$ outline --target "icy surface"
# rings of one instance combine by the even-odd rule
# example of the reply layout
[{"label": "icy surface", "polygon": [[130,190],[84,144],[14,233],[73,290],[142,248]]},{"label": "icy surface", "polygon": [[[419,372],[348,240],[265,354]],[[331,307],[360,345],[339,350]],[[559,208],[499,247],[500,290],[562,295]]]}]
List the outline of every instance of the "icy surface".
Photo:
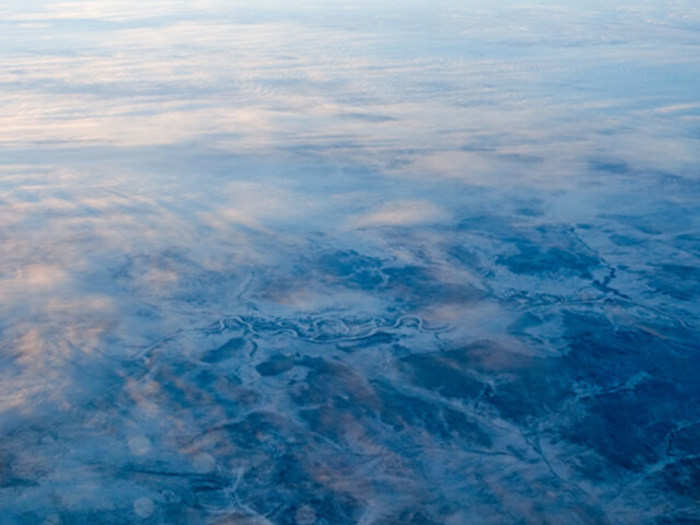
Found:
[{"label": "icy surface", "polygon": [[426,2],[267,2],[120,0],[50,2],[9,0],[0,11],[0,524],[260,524],[336,525],[587,524],[683,524],[700,522],[700,11],[694,1],[622,2]]}]

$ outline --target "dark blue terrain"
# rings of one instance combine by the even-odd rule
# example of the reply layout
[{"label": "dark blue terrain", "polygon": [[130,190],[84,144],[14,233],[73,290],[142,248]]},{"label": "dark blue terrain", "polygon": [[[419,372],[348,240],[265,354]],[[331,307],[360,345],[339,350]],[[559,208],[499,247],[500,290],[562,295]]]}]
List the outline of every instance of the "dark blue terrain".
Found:
[{"label": "dark blue terrain", "polygon": [[111,0],[82,2],[12,1],[0,8],[1,121],[0,138],[0,525],[147,524],[257,525],[700,524],[700,9],[692,2],[495,2],[364,2],[240,3]]}]

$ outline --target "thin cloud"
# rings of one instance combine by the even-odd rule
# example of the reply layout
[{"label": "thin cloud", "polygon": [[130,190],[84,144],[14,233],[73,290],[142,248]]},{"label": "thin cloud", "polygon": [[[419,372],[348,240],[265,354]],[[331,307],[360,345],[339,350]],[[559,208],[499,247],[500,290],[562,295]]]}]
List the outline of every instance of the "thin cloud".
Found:
[{"label": "thin cloud", "polygon": [[449,216],[443,209],[428,201],[414,200],[403,200],[384,204],[373,210],[367,213],[350,218],[347,224],[349,228],[363,228],[381,226],[404,226],[438,222],[445,219]]}]

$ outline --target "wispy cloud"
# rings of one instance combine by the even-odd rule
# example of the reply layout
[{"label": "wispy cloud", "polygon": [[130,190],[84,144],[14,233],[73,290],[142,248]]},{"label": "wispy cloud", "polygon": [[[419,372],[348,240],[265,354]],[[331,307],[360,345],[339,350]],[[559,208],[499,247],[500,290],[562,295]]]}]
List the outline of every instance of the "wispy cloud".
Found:
[{"label": "wispy cloud", "polygon": [[445,211],[435,204],[428,201],[410,200],[385,203],[377,208],[366,213],[351,218],[348,222],[349,227],[360,228],[380,226],[406,226],[438,222],[446,219],[449,215]]}]

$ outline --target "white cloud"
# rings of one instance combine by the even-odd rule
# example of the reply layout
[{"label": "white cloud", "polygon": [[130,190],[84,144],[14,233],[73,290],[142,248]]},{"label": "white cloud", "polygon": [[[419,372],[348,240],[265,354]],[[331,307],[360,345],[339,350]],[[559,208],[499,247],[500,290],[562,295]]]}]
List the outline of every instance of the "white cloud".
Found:
[{"label": "white cloud", "polygon": [[431,202],[422,200],[402,200],[383,204],[377,208],[369,212],[350,218],[346,225],[352,228],[361,228],[379,226],[403,226],[435,222],[438,222],[448,217],[448,214],[441,208]]}]

